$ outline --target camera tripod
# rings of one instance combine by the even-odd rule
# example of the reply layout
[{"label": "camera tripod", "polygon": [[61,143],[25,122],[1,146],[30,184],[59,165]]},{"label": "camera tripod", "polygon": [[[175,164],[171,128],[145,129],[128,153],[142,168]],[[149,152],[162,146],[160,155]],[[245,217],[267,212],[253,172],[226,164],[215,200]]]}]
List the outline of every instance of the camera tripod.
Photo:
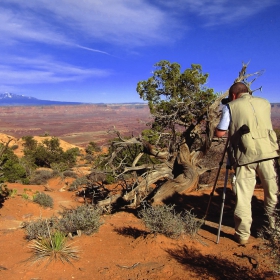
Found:
[{"label": "camera tripod", "polygon": [[[231,168],[229,161],[229,159],[227,159],[226,168],[226,172],[225,176],[223,192],[222,199],[221,209],[219,223],[217,238],[216,243],[218,244],[219,242],[221,225],[222,223],[223,212],[225,200],[226,192],[228,177],[228,173]],[[204,223],[207,217],[209,209],[216,187],[220,172],[222,166],[224,162],[225,155],[228,147],[229,142],[229,138],[227,138],[227,139],[224,150],[222,156],[220,163],[219,161],[219,166],[212,191],[211,190],[209,201],[207,207],[206,212],[203,219],[204,219]]]}]

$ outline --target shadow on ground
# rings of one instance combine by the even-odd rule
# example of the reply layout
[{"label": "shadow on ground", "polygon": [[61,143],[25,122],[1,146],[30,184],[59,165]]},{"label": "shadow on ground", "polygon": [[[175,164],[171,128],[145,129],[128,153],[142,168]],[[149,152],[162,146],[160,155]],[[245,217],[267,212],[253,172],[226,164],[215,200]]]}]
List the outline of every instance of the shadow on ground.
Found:
[{"label": "shadow on ground", "polygon": [[144,230],[140,230],[134,227],[129,227],[131,226],[127,227],[115,228],[114,231],[123,236],[133,237],[135,239],[141,236],[144,237],[146,237],[149,233],[149,232]]},{"label": "shadow on ground", "polygon": [[209,255],[204,256],[196,249],[185,246],[181,248],[170,250],[165,251],[178,262],[184,266],[188,272],[192,272],[194,276],[198,279],[205,279],[228,280],[226,279],[235,280],[247,280],[245,279],[256,280],[266,279],[269,277],[273,276],[272,273],[261,273],[256,269],[256,265],[252,263],[252,268],[241,267],[235,263],[223,258],[218,258],[217,256]]},{"label": "shadow on ground", "polygon": [[[206,214],[208,203],[210,202],[210,204],[207,215],[206,220],[217,224],[219,223],[222,203],[223,191],[223,187],[219,188],[216,188],[215,193],[210,200],[210,196],[211,195],[206,194],[200,195],[191,195],[175,193],[172,197],[170,197],[164,201],[165,204],[174,205],[176,212],[191,211],[196,217],[200,219],[204,219]],[[251,235],[257,238],[258,233],[265,223],[266,218],[264,212],[263,204],[263,200],[259,199],[255,196],[253,196],[252,201],[252,213],[253,221],[251,229]],[[222,225],[234,228],[234,219],[235,197],[231,189],[227,188],[226,193],[223,211],[222,220]],[[203,228],[208,231],[215,234],[217,229],[210,226],[203,225]]]}]

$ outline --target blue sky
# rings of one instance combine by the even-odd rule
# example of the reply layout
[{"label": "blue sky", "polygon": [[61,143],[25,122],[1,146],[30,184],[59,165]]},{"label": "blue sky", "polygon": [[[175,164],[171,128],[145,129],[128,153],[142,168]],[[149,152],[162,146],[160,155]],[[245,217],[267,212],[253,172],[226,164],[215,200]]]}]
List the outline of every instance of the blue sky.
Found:
[{"label": "blue sky", "polygon": [[136,102],[141,101],[136,90],[137,82],[148,79],[152,74],[154,64],[162,60],[179,63],[184,71],[193,63],[202,65],[203,72],[209,73],[208,86],[219,92],[227,90],[237,76],[243,62],[250,62],[248,72],[265,70],[264,74],[254,83],[252,90],[262,85],[264,90],[253,94],[265,97],[271,102],[280,102],[279,92],[280,84],[280,2],[276,0],[155,0],[151,1],[137,0],[0,0],[0,7],[0,93],[9,92],[44,99],[62,101],[74,101],[96,103]]}]

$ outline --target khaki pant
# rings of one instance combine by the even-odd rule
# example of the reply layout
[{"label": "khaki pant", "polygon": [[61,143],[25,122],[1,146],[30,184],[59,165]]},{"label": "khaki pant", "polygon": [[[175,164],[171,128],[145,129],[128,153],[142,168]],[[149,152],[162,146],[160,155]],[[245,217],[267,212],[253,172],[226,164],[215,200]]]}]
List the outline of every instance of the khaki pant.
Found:
[{"label": "khaki pant", "polygon": [[234,214],[235,228],[236,235],[237,235],[242,239],[248,239],[250,235],[250,230],[252,222],[251,203],[252,198],[254,190],[256,183],[256,173],[257,173],[261,181],[264,191],[264,206],[265,210],[268,215],[270,226],[274,226],[273,212],[274,212],[277,202],[278,189],[277,180],[277,175],[274,166],[274,159],[270,159],[242,166],[236,167],[236,196],[237,194],[236,206]]}]

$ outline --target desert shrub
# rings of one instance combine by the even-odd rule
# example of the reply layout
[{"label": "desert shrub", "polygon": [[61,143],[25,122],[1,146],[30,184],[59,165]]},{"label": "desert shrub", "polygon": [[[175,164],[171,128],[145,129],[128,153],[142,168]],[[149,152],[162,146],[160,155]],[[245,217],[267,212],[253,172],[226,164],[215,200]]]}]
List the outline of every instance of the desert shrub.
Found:
[{"label": "desert shrub", "polygon": [[197,234],[198,230],[200,229],[204,222],[203,220],[199,219],[197,219],[195,215],[190,212],[192,211],[185,211],[183,215],[182,216],[183,222],[184,220],[185,228],[185,233],[193,237]]},{"label": "desert shrub", "polygon": [[40,193],[35,194],[33,200],[36,203],[44,207],[51,207],[52,209],[53,205],[53,198],[47,194],[39,192]]},{"label": "desert shrub", "polygon": [[15,144],[11,146],[11,150],[15,150],[18,149],[19,146],[16,144]]},{"label": "desert shrub", "polygon": [[2,167],[3,174],[2,181],[2,182],[7,181],[13,183],[19,181],[23,183],[23,184],[27,184],[29,183],[29,179],[27,177],[26,171],[24,167],[19,163],[9,159],[5,163]]},{"label": "desert shrub", "polygon": [[21,166],[25,169],[26,175],[26,176],[30,178],[36,169],[37,167],[32,161],[30,158],[26,157],[23,157],[19,159],[19,162]]},{"label": "desert shrub", "polygon": [[101,150],[101,148],[94,142],[93,141],[89,142],[89,143],[85,149],[86,153],[88,154],[92,154],[94,152],[100,152]]},{"label": "desert shrub", "polygon": [[6,184],[1,183],[0,186],[0,202],[2,202],[5,198],[10,197],[15,197],[17,193],[17,189],[9,189]]},{"label": "desert shrub", "polygon": [[116,180],[114,176],[110,174],[107,174],[104,181],[105,184],[112,184],[116,182]]},{"label": "desert shrub", "polygon": [[67,170],[63,172],[63,176],[66,177],[74,178],[77,179],[78,175],[73,171],[69,170]]},{"label": "desert shrub", "polygon": [[27,193],[23,193],[21,196],[23,199],[28,200],[29,200],[29,197]]},{"label": "desert shrub", "polygon": [[0,144],[0,150],[5,152],[3,152],[0,157],[1,170],[0,183],[7,182],[13,182],[20,181],[24,183],[28,183],[27,175],[25,170],[24,167],[22,167],[18,158],[10,148],[6,147],[5,148],[3,144]]},{"label": "desert shrub", "polygon": [[100,208],[97,208],[91,205],[84,205],[80,206],[75,209],[66,209],[61,213],[61,217],[59,221],[59,228],[62,232],[67,233],[76,233],[77,231],[81,231],[86,234],[89,235],[97,231],[98,231],[99,228],[101,224],[100,217],[102,212]]},{"label": "desert shrub", "polygon": [[184,214],[176,213],[173,206],[165,205],[161,205],[153,206],[145,205],[138,213],[139,216],[143,221],[145,225],[151,232],[155,234],[159,233],[171,238],[178,238],[182,233],[188,234],[192,236],[196,236],[195,235],[202,224],[202,222],[196,219],[194,215],[190,211],[186,211]]},{"label": "desert shrub", "polygon": [[17,189],[9,189],[9,193],[8,196],[13,198],[14,197],[17,195]]},{"label": "desert shrub", "polygon": [[62,157],[61,161],[66,164],[68,168],[75,166],[77,157],[78,156],[80,155],[80,150],[76,147],[77,148],[72,148],[62,153]]},{"label": "desert shrub", "polygon": [[87,180],[86,176],[81,176],[83,177],[80,177],[73,181],[70,185],[68,190],[70,191],[74,191],[78,190],[80,186],[83,186],[87,184],[88,182],[88,178]]},{"label": "desert shrub", "polygon": [[184,231],[185,227],[182,217],[178,214],[176,214],[174,210],[174,206],[161,205],[153,206],[145,205],[144,208],[139,211],[138,215],[143,221],[145,225],[151,232],[155,234],[160,233],[168,237],[174,238],[178,238]]},{"label": "desert shrub", "polygon": [[50,235],[48,234],[51,233],[51,234],[57,230],[58,230],[58,220],[59,219],[54,216],[48,219],[43,219],[41,218],[37,220],[29,222],[23,224],[23,228],[25,228],[26,238],[29,240],[35,239],[46,238]]},{"label": "desert shrub", "polygon": [[28,247],[33,251],[33,255],[27,260],[34,263],[39,262],[46,260],[48,264],[53,261],[59,260],[64,263],[71,263],[72,260],[78,260],[78,249],[66,244],[67,240],[65,234],[58,231],[56,231],[47,237],[40,238],[42,239],[34,240]]},{"label": "desert shrub", "polygon": [[34,174],[32,176],[30,180],[30,184],[42,185],[47,183],[48,180],[54,177],[55,177],[55,172],[54,174],[53,170],[47,170],[41,169],[43,170],[36,170]]},{"label": "desert shrub", "polygon": [[276,273],[280,275],[280,210],[277,210],[275,216],[275,227],[273,228],[269,226],[265,227],[259,232],[259,236],[264,240],[265,247],[269,252],[270,256],[274,259],[274,268]]},{"label": "desert shrub", "polygon": [[24,140],[24,142],[23,146],[25,147],[25,151],[28,150],[32,150],[36,149],[38,142],[32,137],[34,136],[27,135],[29,136],[24,136],[23,135],[22,140]]},{"label": "desert shrub", "polygon": [[0,198],[2,199],[6,199],[4,198],[8,197],[9,193],[9,190],[6,184],[2,183],[0,185]]},{"label": "desert shrub", "polygon": [[87,154],[83,157],[84,161],[85,159],[87,163],[93,163],[95,161],[96,157],[93,155],[91,154]]},{"label": "desert shrub", "polygon": [[58,162],[60,163],[54,162],[56,163],[51,163],[50,165],[52,170],[56,172],[58,173],[56,174],[58,174],[67,170],[68,169],[68,165],[67,164],[63,162]]},{"label": "desert shrub", "polygon": [[50,168],[52,164],[56,163],[61,165],[60,167],[64,169],[63,171],[74,166],[76,162],[76,158],[79,153],[79,148],[74,148],[70,149],[64,152],[60,146],[59,139],[53,136],[51,139],[45,139],[42,143],[38,143],[38,142],[34,140],[32,136],[27,136],[23,138],[25,141],[24,156],[29,158],[36,166],[41,167],[46,167]]}]

